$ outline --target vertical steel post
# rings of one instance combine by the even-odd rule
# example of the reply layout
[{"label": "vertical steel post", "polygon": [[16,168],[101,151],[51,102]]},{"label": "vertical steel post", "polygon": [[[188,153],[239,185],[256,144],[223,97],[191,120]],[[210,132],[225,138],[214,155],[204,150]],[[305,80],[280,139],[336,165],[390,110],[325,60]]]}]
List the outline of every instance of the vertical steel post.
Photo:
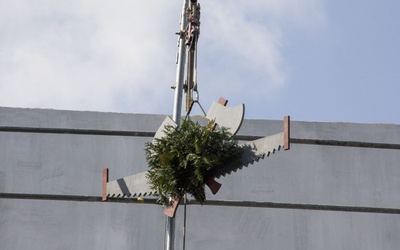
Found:
[{"label": "vertical steel post", "polygon": [[[179,43],[178,41],[179,50],[177,60],[177,65],[176,80],[174,100],[173,119],[178,126],[180,125],[182,104],[182,100],[184,80],[184,73],[185,67],[186,53],[185,38],[183,32],[186,28],[187,24],[186,10],[190,0],[183,0],[183,3],[181,15],[179,37]],[[165,231],[165,250],[174,250],[175,230],[175,218],[173,218],[166,216]]]},{"label": "vertical steel post", "polygon": [[178,45],[179,49],[177,60],[176,82],[175,89],[174,109],[173,112],[173,119],[178,126],[180,125],[181,114],[182,104],[182,100],[184,80],[186,53],[185,38],[183,33],[186,28],[187,24],[187,20],[186,11],[187,7],[189,4],[189,0],[183,0],[183,4],[182,8],[180,24],[179,39]]}]

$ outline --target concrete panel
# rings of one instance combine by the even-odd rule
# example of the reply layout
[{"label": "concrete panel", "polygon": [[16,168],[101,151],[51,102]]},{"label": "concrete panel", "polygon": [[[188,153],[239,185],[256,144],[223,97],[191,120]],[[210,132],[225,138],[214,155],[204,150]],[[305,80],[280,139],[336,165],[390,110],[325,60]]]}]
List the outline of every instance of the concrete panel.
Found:
[{"label": "concrete panel", "polygon": [[[344,147],[292,144],[290,151],[280,151],[272,156],[219,180],[223,185],[217,195],[207,194],[209,199],[224,200],[238,200],[367,207],[400,208],[400,150],[389,149]],[[400,244],[400,214],[387,214],[304,210],[292,209],[198,206],[190,205],[188,209],[186,249],[392,249],[397,249]],[[2,130],[0,134],[0,193],[27,193],[101,196],[102,167],[110,167],[110,180],[147,170],[143,146],[152,137],[11,132]],[[162,249],[164,242],[164,217],[162,208],[158,205],[0,199],[0,249]],[[0,108],[0,127],[29,127],[125,131],[146,131],[155,132],[166,116],[160,115],[146,115],[26,109]],[[389,124],[368,124],[292,122],[291,134],[293,138],[355,141],[400,144],[400,126]],[[263,136],[282,132],[283,121],[245,120],[238,134],[244,136]],[[176,231],[176,249],[182,249],[183,206],[177,212]]]}]

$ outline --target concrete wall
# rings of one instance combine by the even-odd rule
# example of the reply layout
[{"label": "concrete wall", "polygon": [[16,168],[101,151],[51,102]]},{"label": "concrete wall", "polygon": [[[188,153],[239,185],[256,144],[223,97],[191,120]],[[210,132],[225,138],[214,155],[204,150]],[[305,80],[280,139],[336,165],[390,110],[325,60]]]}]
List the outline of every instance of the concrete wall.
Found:
[{"label": "concrete wall", "polygon": [[[145,171],[144,142],[151,141],[150,137],[44,133],[10,132],[12,127],[126,131],[155,131],[166,116],[49,110],[0,108],[0,193],[18,193],[84,195],[101,196],[102,167],[110,168],[110,180]],[[383,149],[292,144],[290,151],[281,151],[251,166],[219,180],[224,185],[216,196],[208,194],[208,199],[219,200],[237,200],[364,207],[400,208],[400,150]],[[398,249],[400,245],[400,214],[390,214],[289,209],[199,206],[188,206],[186,249],[316,249]],[[159,205],[152,205],[36,200],[0,199],[0,249],[83,249],[163,249],[165,218]],[[357,141],[400,144],[400,125],[302,122],[292,122],[292,138]],[[254,120],[245,120],[239,135],[265,135],[281,132],[282,121]],[[176,249],[182,249],[182,235],[183,211],[182,206],[178,211],[176,223]]]}]

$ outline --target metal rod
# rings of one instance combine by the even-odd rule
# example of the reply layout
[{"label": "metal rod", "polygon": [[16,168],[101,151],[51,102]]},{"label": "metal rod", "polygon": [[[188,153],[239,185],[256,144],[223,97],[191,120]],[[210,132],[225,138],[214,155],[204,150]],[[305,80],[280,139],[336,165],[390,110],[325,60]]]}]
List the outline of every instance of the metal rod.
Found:
[{"label": "metal rod", "polygon": [[[322,205],[314,204],[285,203],[262,202],[248,201],[233,201],[213,200],[209,200],[203,205],[220,206],[248,207],[259,208],[265,208],[286,209],[309,210],[329,211],[348,212],[372,213],[393,214],[400,214],[400,208],[389,208],[373,207],[351,206]],[[199,205],[198,201],[190,201],[186,204],[191,205]]]},{"label": "metal rod", "polygon": [[[325,146],[350,147],[370,148],[387,149],[400,150],[400,144],[388,143],[379,143],[369,142],[353,141],[331,140],[310,139],[304,138],[290,138],[290,143],[293,144],[314,145]],[[236,135],[233,137],[237,140],[248,141],[256,140],[264,137],[262,136]]]},{"label": "metal rod", "polygon": [[[187,21],[186,10],[190,0],[183,0],[180,23],[179,40],[179,51],[177,63],[176,82],[174,100],[173,119],[175,123],[179,126],[180,125],[182,105],[183,86],[184,82],[184,77],[186,54],[186,50],[184,32],[182,32],[186,29]],[[175,230],[175,218],[170,217],[166,216],[165,231],[165,239],[164,250],[174,250]]]},{"label": "metal rod", "polygon": [[[216,200],[207,200],[204,206],[217,206],[240,207],[265,208],[281,209],[308,210],[325,211],[348,212],[368,213],[389,214],[400,214],[400,208],[369,207],[357,206],[344,206],[328,205],[312,204],[290,203],[259,202],[251,201],[238,201]],[[106,201],[102,201],[102,196],[90,196],[68,195],[40,194],[14,193],[0,193],[0,198],[5,199],[43,200],[56,201],[96,202],[102,202],[134,204],[148,204],[153,205],[158,204],[156,199],[150,198],[141,200],[130,198],[110,198]],[[201,205],[200,203],[194,200],[187,200],[187,205]]]},{"label": "metal rod", "polygon": [[291,137],[290,142],[294,144],[304,144],[315,145],[332,146],[353,147],[371,148],[386,149],[393,149],[400,150],[400,144],[378,143],[369,142],[351,141],[328,140],[310,139],[292,138]]},{"label": "metal rod", "polygon": [[26,133],[30,133],[53,134],[63,134],[86,135],[90,135],[113,136],[124,136],[147,137],[154,137],[155,132],[147,131],[133,131],[111,130],[107,130],[85,129],[79,129],[57,128],[49,128],[27,127],[4,126],[0,126],[0,132],[5,132]]},{"label": "metal rod", "polygon": [[184,80],[185,67],[186,53],[185,38],[183,33],[187,25],[187,21],[186,10],[190,0],[183,0],[183,4],[182,7],[180,24],[179,39],[178,45],[179,47],[176,76],[176,82],[174,100],[173,119],[179,127],[181,117],[182,101],[183,90]]},{"label": "metal rod", "polygon": [[[23,127],[5,126],[0,126],[0,132],[30,133],[57,134],[91,135],[110,136],[118,136],[147,137],[151,138],[155,136],[155,132],[147,131],[133,131],[111,130],[80,129],[56,128]],[[332,140],[309,139],[305,138],[290,138],[290,143],[295,144],[313,145],[330,146],[358,147],[367,148],[392,149],[396,150],[400,150],[400,144],[390,143],[378,143],[368,142],[354,141]],[[264,137],[262,136],[239,135],[235,135],[235,140],[249,141],[259,139]]]},{"label": "metal rod", "polygon": [[130,199],[124,198],[117,198],[107,197],[107,201],[103,201],[101,196],[89,196],[69,195],[47,194],[40,194],[18,193],[0,193],[0,198],[5,199],[14,199],[37,200],[61,201],[91,202],[100,202],[123,203],[135,203],[154,204],[158,204],[156,199],[152,198],[148,199],[140,199],[128,198]]},{"label": "metal rod", "polygon": [[184,213],[183,230],[183,245],[182,250],[185,250],[186,242],[186,227],[187,211],[187,194],[185,194],[184,199]]}]

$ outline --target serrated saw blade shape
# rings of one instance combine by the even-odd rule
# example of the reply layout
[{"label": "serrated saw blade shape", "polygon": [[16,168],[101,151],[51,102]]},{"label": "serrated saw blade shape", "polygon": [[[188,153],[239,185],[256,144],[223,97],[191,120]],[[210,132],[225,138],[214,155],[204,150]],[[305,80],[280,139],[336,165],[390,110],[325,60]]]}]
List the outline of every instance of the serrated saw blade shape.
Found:
[{"label": "serrated saw blade shape", "polygon": [[107,197],[114,198],[132,198],[139,197],[152,196],[156,192],[151,189],[150,185],[146,176],[147,172],[143,172],[137,174],[118,179],[107,183]]},{"label": "serrated saw blade shape", "polygon": [[284,147],[284,132],[268,136],[252,141],[247,142],[241,145],[242,149],[241,157],[239,162],[227,164],[223,166],[214,169],[210,171],[210,175],[215,178],[219,178],[243,168],[243,166],[247,167],[255,162],[257,162],[267,156],[267,157]]}]

